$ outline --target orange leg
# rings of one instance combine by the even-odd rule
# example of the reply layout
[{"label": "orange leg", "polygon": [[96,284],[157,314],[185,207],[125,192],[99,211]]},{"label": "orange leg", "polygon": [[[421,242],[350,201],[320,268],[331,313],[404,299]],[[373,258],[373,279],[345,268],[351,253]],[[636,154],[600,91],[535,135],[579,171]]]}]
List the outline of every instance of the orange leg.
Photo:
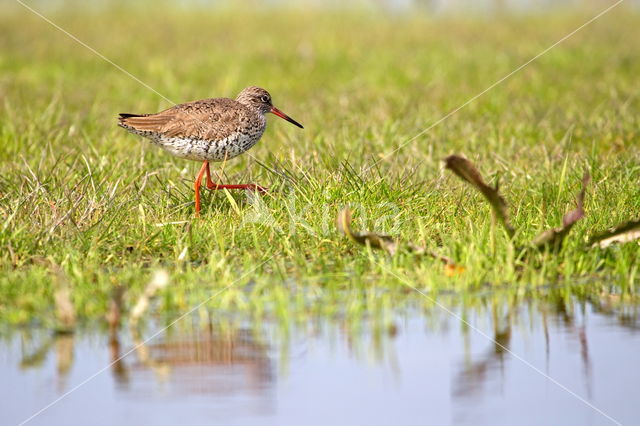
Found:
[{"label": "orange leg", "polygon": [[194,183],[195,197],[195,214],[197,218],[200,213],[200,195],[199,191],[202,179],[206,170],[208,178],[209,172],[209,165],[208,161],[204,161],[202,166],[196,178]]},{"label": "orange leg", "polygon": [[205,165],[203,165],[203,168],[206,168],[206,183],[207,189],[211,190],[228,189],[241,189],[252,190],[257,191],[263,194],[267,192],[267,188],[265,188],[255,184],[244,184],[230,185],[218,184],[214,183],[211,179],[210,169],[208,161],[205,161]]}]

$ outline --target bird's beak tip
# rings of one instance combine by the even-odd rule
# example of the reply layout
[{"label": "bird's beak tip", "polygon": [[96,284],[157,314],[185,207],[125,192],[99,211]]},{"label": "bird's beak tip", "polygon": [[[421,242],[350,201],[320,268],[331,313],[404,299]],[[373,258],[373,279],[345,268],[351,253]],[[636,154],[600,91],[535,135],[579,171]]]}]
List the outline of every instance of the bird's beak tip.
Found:
[{"label": "bird's beak tip", "polygon": [[270,112],[291,123],[302,129],[304,129],[304,127],[299,123],[291,118],[281,111],[276,108],[277,107],[272,107],[270,111]]}]

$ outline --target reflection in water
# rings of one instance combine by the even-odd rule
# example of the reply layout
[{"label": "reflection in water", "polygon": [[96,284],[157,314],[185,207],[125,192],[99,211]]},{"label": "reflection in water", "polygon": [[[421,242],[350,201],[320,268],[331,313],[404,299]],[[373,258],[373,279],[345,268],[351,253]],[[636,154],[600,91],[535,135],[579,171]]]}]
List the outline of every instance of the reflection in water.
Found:
[{"label": "reflection in water", "polygon": [[[581,376],[572,383],[573,389],[590,401],[596,401],[603,388],[603,376],[595,373],[603,368],[602,352],[598,358],[598,349],[611,330],[621,330],[631,335],[638,332],[638,307],[635,301],[622,301],[619,297],[599,295],[581,300],[551,291],[543,297],[524,299],[515,296],[491,297],[479,307],[458,310],[475,326],[491,337],[493,341],[480,336],[470,326],[459,331],[457,320],[436,308],[426,314],[412,314],[397,317],[392,326],[377,319],[359,324],[342,321],[315,320],[286,330],[277,338],[277,324],[264,324],[257,328],[206,325],[202,326],[186,321],[146,343],[144,334],[135,329],[118,334],[119,328],[112,327],[108,338],[99,338],[98,350],[109,357],[113,387],[126,403],[151,402],[164,409],[164,402],[203,400],[215,415],[224,416],[235,400],[236,406],[231,412],[263,417],[279,415],[280,407],[306,389],[312,389],[329,398],[343,387],[349,387],[362,398],[372,391],[357,381],[350,383],[347,377],[358,365],[375,364],[384,369],[393,379],[384,385],[384,399],[398,404],[402,399],[392,397],[411,382],[416,373],[425,372],[430,379],[445,374],[452,390],[423,381],[416,382],[427,392],[432,385],[437,395],[446,394],[454,414],[454,421],[476,421],[475,412],[483,410],[488,401],[505,401],[529,386],[517,380],[534,380],[538,374],[512,356],[511,350],[554,378],[560,370],[570,370]],[[103,367],[106,357],[84,371],[81,377],[73,377],[73,365],[86,359],[78,353],[86,353],[89,340],[84,335],[52,335],[33,330],[21,334],[19,367],[23,370],[48,370],[54,373],[53,385],[58,396],[86,377],[86,373]],[[423,342],[438,333],[455,337],[453,345],[465,348],[462,354],[441,340],[442,347],[418,343],[418,355],[408,363],[406,342]],[[425,355],[443,351],[453,360],[452,369],[435,372]],[[291,386],[292,378],[303,387],[288,395],[281,389]],[[590,324],[597,319],[605,321],[607,327],[597,333]],[[319,360],[313,349],[319,346],[329,348]],[[353,361],[347,370],[340,370],[340,364]],[[527,349],[532,343],[535,351],[523,352],[523,343]],[[624,341],[617,340],[615,344],[624,347]],[[408,393],[413,396],[419,388]],[[549,392],[542,390],[525,392]]]},{"label": "reflection in water", "polygon": [[[532,325],[541,323],[544,340],[546,367],[545,373],[551,377],[550,366],[551,342],[549,328],[549,321],[562,332],[563,338],[570,343],[577,344],[582,366],[582,376],[586,399],[591,400],[594,394],[589,338],[586,325],[590,310],[598,315],[603,314],[613,321],[615,328],[638,332],[638,305],[633,298],[624,302],[617,296],[603,293],[597,297],[590,297],[581,302],[560,292],[556,295],[553,291],[541,300],[531,300],[526,303],[522,301],[509,303],[507,313],[501,314],[494,303],[491,312],[493,330],[491,343],[487,342],[491,346],[479,354],[472,354],[472,347],[466,346],[465,362],[462,363],[458,373],[454,376],[452,384],[452,398],[457,402],[457,406],[468,408],[470,404],[480,403],[484,397],[496,391],[494,384],[498,383],[498,389],[503,389],[503,383],[507,381],[505,370],[506,363],[514,357],[510,352],[514,328],[525,323]],[[467,330],[471,335],[476,332]],[[568,368],[564,365],[559,368]]]},{"label": "reflection in water", "polygon": [[[493,346],[477,359],[472,361],[467,358],[467,362],[463,364],[462,370],[454,381],[453,390],[453,397],[457,398],[470,397],[483,392],[484,385],[488,379],[488,375],[502,369],[505,355],[509,349],[511,337],[511,325],[507,324],[502,329],[497,322],[494,322]],[[467,353],[467,357],[471,356]]]},{"label": "reflection in water", "polygon": [[[267,348],[264,344],[257,342],[252,331],[247,329],[225,330],[216,330],[210,327],[203,328],[189,327],[189,331],[182,329],[180,334],[162,336],[146,344],[136,329],[132,331],[132,343],[134,354],[122,359],[120,340],[114,334],[109,343],[110,358],[112,363],[111,370],[120,391],[133,391],[136,397],[152,396],[160,386],[165,394],[187,396],[191,394],[214,395],[244,392],[260,393],[268,389],[274,377],[271,362],[267,354]],[[133,390],[132,383],[136,385]]]},{"label": "reflection in water", "polygon": [[127,389],[130,381],[128,370],[122,357],[120,341],[116,333],[111,332],[109,339],[109,350],[111,365],[111,371],[117,385],[120,389]]},{"label": "reflection in water", "polygon": [[74,357],[74,336],[71,334],[63,334],[57,336],[55,339],[56,367],[59,379],[58,386],[58,391],[63,391],[67,386],[67,378],[73,363]]},{"label": "reflection in water", "polygon": [[[112,331],[108,339],[108,348],[111,372],[119,391],[135,391],[136,396],[152,395],[158,384],[171,384],[170,393],[179,395],[196,394],[225,394],[245,391],[260,392],[268,388],[274,379],[272,364],[267,354],[267,346],[256,341],[253,331],[247,329],[223,330],[191,328],[187,329],[183,327],[178,335],[171,334],[145,343],[137,331],[133,329],[131,346],[135,349],[131,355],[124,356],[119,336]],[[35,347],[29,348],[37,338],[26,332],[23,336],[22,356],[19,367],[25,370],[43,368],[49,353],[54,352],[56,357],[56,387],[59,394],[69,389],[67,378],[74,361],[74,334],[47,335]],[[132,383],[139,385],[132,390]],[[148,373],[152,373],[151,381]]]},{"label": "reflection in water", "polygon": [[[501,316],[494,304],[492,311],[493,334],[491,347],[471,361],[471,355],[467,352],[467,360],[454,380],[453,387],[453,398],[459,398],[476,399],[484,393],[488,382],[503,377],[505,361],[511,357],[511,348],[512,328],[525,316],[521,313],[514,315],[516,311],[528,310],[531,306],[511,306],[506,314]],[[571,298],[553,297],[544,301],[537,303],[537,315],[542,324],[544,339],[547,375],[549,372],[550,343],[549,332],[549,317],[559,325],[570,341],[577,341],[579,345],[585,383],[588,398],[592,396],[591,365],[587,333],[584,325],[576,326],[577,316],[574,309],[581,306]]]},{"label": "reflection in water", "polygon": [[171,393],[186,394],[190,393],[209,394],[232,393],[244,390],[260,391],[266,388],[273,379],[271,363],[267,355],[267,348],[254,339],[252,331],[244,329],[229,331],[196,328],[184,334],[166,336],[158,342],[145,344],[137,333],[133,331],[133,342],[135,346],[136,359],[129,368],[133,376],[141,372],[152,371],[158,382],[164,383],[171,382],[175,387]]},{"label": "reflection in water", "polygon": [[47,357],[53,346],[56,358],[56,369],[57,375],[56,386],[59,392],[63,392],[67,386],[66,385],[67,378],[72,366],[74,359],[74,335],[69,333],[55,334],[44,339],[41,343],[31,350],[27,348],[32,341],[31,337],[27,332],[24,337],[23,355],[20,364],[21,369],[41,368],[44,364]]}]

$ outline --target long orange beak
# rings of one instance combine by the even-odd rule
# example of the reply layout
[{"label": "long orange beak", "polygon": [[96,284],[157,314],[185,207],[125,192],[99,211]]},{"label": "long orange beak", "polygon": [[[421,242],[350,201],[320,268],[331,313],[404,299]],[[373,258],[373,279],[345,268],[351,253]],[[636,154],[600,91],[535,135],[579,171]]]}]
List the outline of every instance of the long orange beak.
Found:
[{"label": "long orange beak", "polygon": [[270,111],[272,113],[295,125],[302,129],[304,129],[304,127],[299,123],[281,111],[274,107],[272,107]]}]

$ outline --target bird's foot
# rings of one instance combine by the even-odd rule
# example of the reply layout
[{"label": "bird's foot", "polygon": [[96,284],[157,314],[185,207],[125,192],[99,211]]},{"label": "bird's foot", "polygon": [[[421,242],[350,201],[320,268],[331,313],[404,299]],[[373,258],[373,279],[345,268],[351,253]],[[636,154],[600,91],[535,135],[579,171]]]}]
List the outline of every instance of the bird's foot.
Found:
[{"label": "bird's foot", "polygon": [[246,189],[249,190],[251,190],[257,192],[262,195],[266,194],[268,192],[268,188],[260,186],[256,184],[248,184]]},{"label": "bird's foot", "polygon": [[267,194],[268,188],[263,187],[256,184],[235,184],[237,185],[219,184],[212,183],[207,185],[207,189],[211,190],[232,189],[241,189],[255,191],[261,194]]}]

